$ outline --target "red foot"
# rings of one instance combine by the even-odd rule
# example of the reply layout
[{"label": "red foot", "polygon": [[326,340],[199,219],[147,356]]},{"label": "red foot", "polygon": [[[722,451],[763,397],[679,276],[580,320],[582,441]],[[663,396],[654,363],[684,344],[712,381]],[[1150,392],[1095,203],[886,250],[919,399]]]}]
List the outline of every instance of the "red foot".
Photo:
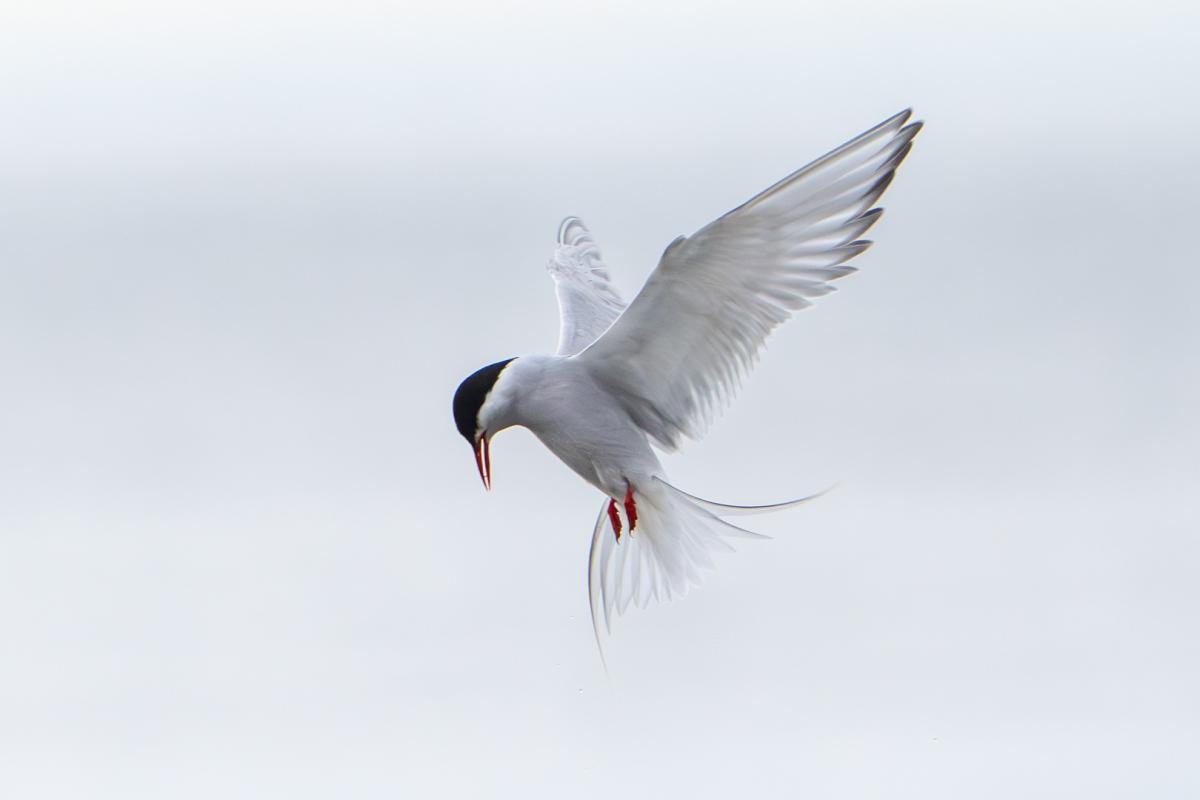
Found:
[{"label": "red foot", "polygon": [[616,502],[615,500],[610,499],[608,510],[608,514],[616,540],[619,543],[621,532],[621,524]]},{"label": "red foot", "polygon": [[632,486],[627,481],[627,490],[624,501],[626,511],[630,526],[630,534],[636,529],[637,519],[636,503],[634,499]]}]

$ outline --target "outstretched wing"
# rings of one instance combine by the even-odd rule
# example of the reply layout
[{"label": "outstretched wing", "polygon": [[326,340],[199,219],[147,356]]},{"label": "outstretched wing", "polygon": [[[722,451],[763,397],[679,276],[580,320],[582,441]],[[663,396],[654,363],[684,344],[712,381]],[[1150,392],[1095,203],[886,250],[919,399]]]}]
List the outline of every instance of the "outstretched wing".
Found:
[{"label": "outstretched wing", "polygon": [[620,316],[626,305],[612,285],[610,276],[590,233],[582,221],[575,217],[567,217],[560,225],[557,237],[557,247],[546,267],[555,281],[560,313],[560,333],[557,354],[567,356],[577,354],[593,342]]},{"label": "outstretched wing", "polygon": [[878,220],[882,210],[873,207],[888,185],[922,123],[905,124],[912,112],[903,111],[794,173],[688,237],[680,237],[668,247],[644,287],[623,314],[600,338],[577,356],[624,405],[638,425],[666,449],[676,448],[681,436],[699,438],[731,398],[771,331],[812,300],[834,290],[830,282],[855,271],[844,264],[871,244],[857,239]]}]

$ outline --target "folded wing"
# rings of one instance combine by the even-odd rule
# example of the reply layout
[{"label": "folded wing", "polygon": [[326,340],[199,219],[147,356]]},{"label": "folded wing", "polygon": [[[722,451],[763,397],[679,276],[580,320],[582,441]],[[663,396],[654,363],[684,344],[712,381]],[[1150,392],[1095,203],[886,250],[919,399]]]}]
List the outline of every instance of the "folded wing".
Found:
[{"label": "folded wing", "polygon": [[[871,244],[858,238],[879,219],[882,210],[874,207],[907,153],[922,123],[906,124],[911,112],[905,110],[797,171],[690,236],[673,241],[641,291],[619,318],[577,356],[626,408],[640,427],[665,449],[675,449],[682,437],[699,438],[733,395],[771,331],[812,300],[834,290],[831,282],[855,271],[845,264]],[[559,281],[560,305],[563,297],[563,283]]]},{"label": "folded wing", "polygon": [[610,276],[590,233],[582,221],[575,217],[568,217],[560,224],[555,253],[546,267],[555,281],[560,313],[560,332],[557,354],[568,356],[576,354],[593,342],[619,317],[626,305],[612,285]]}]

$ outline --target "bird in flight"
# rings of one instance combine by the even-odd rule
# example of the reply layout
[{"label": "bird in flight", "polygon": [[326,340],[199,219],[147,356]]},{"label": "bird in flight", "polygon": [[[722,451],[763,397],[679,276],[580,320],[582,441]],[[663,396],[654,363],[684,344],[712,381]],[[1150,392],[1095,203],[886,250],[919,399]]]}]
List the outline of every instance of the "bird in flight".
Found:
[{"label": "bird in flight", "polygon": [[548,270],[555,281],[561,328],[556,354],[516,356],[481,368],[459,384],[452,405],[458,431],[471,444],[483,486],[491,489],[490,439],[509,426],[525,426],[557,457],[605,496],[592,536],[588,576],[589,600],[595,637],[629,607],[684,594],[713,563],[711,553],[731,549],[728,539],[760,536],[729,523],[725,517],[776,511],[802,503],[812,497],[766,506],[733,506],[696,498],[669,483],[654,448],[673,452],[684,438],[698,439],[731,399],[772,330],[816,298],[835,291],[832,282],[856,271],[845,264],[871,245],[859,237],[879,219],[882,209],[875,207],[922,126],[904,110],[788,176],[691,235],[671,241],[638,295],[627,305],[617,292],[587,227],[575,216],[563,220]]}]

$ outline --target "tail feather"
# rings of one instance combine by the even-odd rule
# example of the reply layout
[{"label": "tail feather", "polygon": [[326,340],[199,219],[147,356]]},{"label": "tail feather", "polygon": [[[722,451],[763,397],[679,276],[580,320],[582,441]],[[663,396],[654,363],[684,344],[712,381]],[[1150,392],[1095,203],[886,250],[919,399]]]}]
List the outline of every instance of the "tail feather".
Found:
[{"label": "tail feather", "polygon": [[633,604],[643,608],[653,601],[674,599],[701,583],[703,572],[715,568],[712,552],[735,550],[729,540],[735,538],[765,539],[769,537],[733,525],[720,517],[760,514],[788,509],[816,498],[830,490],[783,503],[757,506],[740,506],[717,503],[684,492],[658,478],[653,478],[645,485],[633,491],[638,512],[637,527],[631,531],[628,526],[618,542],[608,522],[606,498],[594,527],[589,560],[588,588],[594,633],[604,661],[601,627],[610,635],[613,617],[623,614]]},{"label": "tail feather", "polygon": [[678,494],[683,496],[702,508],[717,516],[746,516],[770,513],[795,507],[820,497],[832,490],[833,486],[811,495],[785,502],[774,504],[751,506],[743,506],[723,504],[703,499],[664,483]]}]

